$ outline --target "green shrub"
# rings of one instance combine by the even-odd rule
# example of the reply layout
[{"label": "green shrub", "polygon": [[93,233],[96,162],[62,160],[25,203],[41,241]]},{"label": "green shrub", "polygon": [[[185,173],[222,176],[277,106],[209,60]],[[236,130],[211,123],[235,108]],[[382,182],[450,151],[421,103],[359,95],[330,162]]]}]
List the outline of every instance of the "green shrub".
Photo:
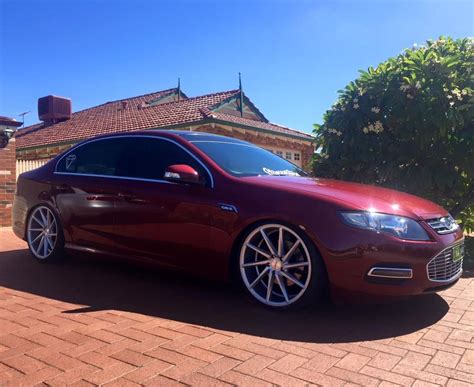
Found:
[{"label": "green shrub", "polygon": [[315,175],[380,185],[416,194],[434,201],[448,208],[453,215],[462,221],[464,228],[474,229],[474,39],[454,39],[442,37],[435,41],[428,41],[425,45],[406,50],[401,54],[361,73],[360,77],[339,91],[339,98],[332,108],[325,113],[323,125],[315,125],[316,142],[320,147],[313,160]]}]

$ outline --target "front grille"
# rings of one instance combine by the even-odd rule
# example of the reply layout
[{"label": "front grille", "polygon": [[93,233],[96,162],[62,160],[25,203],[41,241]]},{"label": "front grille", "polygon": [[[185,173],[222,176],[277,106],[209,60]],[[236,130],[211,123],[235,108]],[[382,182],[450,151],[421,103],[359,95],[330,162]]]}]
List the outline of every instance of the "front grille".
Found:
[{"label": "front grille", "polygon": [[443,217],[434,219],[430,219],[426,221],[429,226],[436,232],[439,234],[445,234],[450,233],[456,231],[459,227],[455,221],[451,216],[445,216],[447,217]]},{"label": "front grille", "polygon": [[[463,260],[462,258],[454,262],[453,259],[453,251],[454,245],[444,250],[437,255],[428,263],[427,268],[428,278],[432,281],[448,281],[457,277],[462,271],[462,266]],[[462,244],[460,249],[464,249],[464,245]]]}]

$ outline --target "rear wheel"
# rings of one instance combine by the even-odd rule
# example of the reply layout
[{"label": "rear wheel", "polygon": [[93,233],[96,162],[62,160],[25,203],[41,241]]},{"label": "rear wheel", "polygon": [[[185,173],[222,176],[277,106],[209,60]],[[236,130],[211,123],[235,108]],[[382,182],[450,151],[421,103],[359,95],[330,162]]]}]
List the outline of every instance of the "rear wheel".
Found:
[{"label": "rear wheel", "polygon": [[48,262],[59,259],[63,253],[64,241],[58,218],[52,209],[44,205],[40,205],[32,210],[27,223],[27,241],[30,252],[37,260],[44,262]]},{"label": "rear wheel", "polygon": [[240,250],[239,265],[242,282],[252,296],[257,300],[265,305],[276,308],[297,305],[301,306],[313,302],[322,295],[326,286],[326,277],[323,264],[316,250],[306,236],[282,224],[273,223],[259,225],[246,236]]}]

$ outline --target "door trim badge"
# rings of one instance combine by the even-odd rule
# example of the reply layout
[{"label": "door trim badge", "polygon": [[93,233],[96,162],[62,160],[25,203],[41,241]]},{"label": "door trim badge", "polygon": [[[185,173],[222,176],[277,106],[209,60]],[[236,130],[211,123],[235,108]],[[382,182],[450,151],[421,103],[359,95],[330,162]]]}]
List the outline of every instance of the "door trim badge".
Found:
[{"label": "door trim badge", "polygon": [[233,205],[228,204],[224,203],[219,203],[219,205],[220,209],[224,211],[238,213],[238,212],[237,208]]}]

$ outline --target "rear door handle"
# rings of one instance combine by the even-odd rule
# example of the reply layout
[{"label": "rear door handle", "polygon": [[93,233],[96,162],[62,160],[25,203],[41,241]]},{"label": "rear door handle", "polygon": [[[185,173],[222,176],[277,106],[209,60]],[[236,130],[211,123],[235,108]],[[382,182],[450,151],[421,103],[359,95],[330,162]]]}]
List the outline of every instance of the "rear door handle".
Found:
[{"label": "rear door handle", "polygon": [[122,193],[118,193],[118,196],[124,200],[128,201],[132,201],[132,200],[136,199],[136,196],[130,192],[120,192]]}]

